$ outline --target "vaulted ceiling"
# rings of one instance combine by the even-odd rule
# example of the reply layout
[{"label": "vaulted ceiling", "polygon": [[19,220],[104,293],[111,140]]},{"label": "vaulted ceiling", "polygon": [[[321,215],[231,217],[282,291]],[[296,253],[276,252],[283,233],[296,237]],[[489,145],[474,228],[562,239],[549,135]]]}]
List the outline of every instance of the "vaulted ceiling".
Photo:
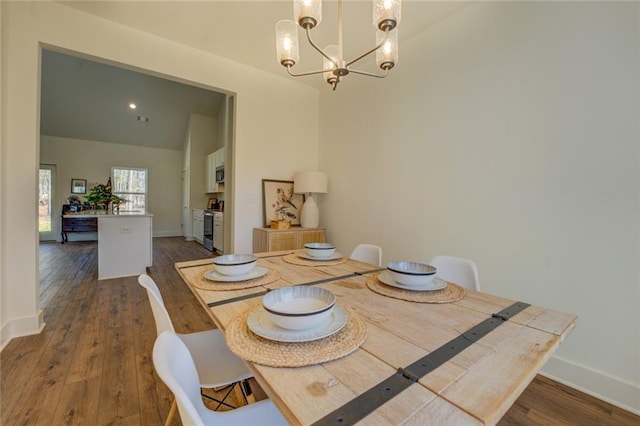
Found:
[{"label": "vaulted ceiling", "polygon": [[[180,149],[189,113],[216,116],[223,96],[214,92],[54,52],[45,51],[43,59],[41,130],[43,134],[73,138]],[[79,1],[59,1],[69,7],[242,63],[275,74],[286,76],[286,71],[275,59],[275,23],[282,19],[292,19],[292,1],[216,1]],[[402,59],[402,42],[472,3],[461,1],[403,1],[400,27],[400,67]],[[355,58],[375,45],[371,1],[345,0],[343,10],[345,57]],[[314,41],[320,46],[337,43],[337,1],[324,1],[323,6],[323,21],[313,32]],[[297,72],[320,69],[321,57],[311,49],[301,34],[300,47],[300,61],[296,68]],[[320,76],[299,77],[299,82],[330,91]],[[138,104],[137,110],[130,110],[127,105],[132,101]],[[138,121],[138,115],[150,118],[147,122]],[[362,68],[373,70],[372,60]]]}]

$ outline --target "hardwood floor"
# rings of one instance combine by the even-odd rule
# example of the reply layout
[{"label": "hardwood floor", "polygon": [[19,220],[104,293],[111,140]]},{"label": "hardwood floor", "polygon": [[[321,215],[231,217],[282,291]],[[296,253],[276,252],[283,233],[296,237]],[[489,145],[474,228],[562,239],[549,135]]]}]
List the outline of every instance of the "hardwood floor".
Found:
[{"label": "hardwood floor", "polygon": [[[0,425],[57,425],[66,424],[89,425],[162,425],[174,398],[154,373],[150,353],[156,334],[154,321],[145,291],[138,285],[136,277],[97,281],[97,244],[93,242],[77,242],[68,244],[44,243],[40,247],[41,303],[46,324],[42,334],[13,339],[2,352],[0,358]],[[499,425],[639,425],[640,417],[542,377],[538,376],[525,391],[501,421]],[[154,266],[149,272],[159,286],[177,332],[184,333],[213,328],[213,324],[174,270],[174,262],[210,257],[210,253],[197,243],[185,241],[182,237],[154,238]],[[257,400],[265,397],[254,381],[252,387]]]}]

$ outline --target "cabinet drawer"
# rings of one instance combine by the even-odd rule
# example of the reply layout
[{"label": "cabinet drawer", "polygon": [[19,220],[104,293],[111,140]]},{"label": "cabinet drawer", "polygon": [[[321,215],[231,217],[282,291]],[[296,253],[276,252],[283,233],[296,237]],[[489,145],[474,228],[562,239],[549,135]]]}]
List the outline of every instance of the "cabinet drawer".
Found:
[{"label": "cabinet drawer", "polygon": [[97,231],[97,218],[62,218],[62,228],[63,232],[93,232]]},{"label": "cabinet drawer", "polygon": [[285,250],[295,250],[303,248],[304,244],[310,242],[325,242],[325,230],[321,228],[307,229],[309,228],[292,228],[285,230],[279,230],[268,228],[254,228],[253,237],[253,249],[254,253],[263,252]]},{"label": "cabinet drawer", "polygon": [[292,232],[280,232],[282,233],[273,234],[269,235],[268,250],[269,251],[288,250],[295,249],[297,245],[297,237],[296,233]]},{"label": "cabinet drawer", "polygon": [[304,247],[304,244],[314,242],[325,242],[325,230],[313,230],[311,231],[304,231],[300,232],[299,239],[299,244],[298,248],[300,249]]}]

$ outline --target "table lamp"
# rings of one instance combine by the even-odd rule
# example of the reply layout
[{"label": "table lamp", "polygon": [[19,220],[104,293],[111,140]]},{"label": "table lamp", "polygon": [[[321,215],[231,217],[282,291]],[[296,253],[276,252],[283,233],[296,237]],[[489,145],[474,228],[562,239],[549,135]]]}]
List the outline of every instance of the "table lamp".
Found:
[{"label": "table lamp", "polygon": [[317,228],[319,224],[319,211],[316,203],[313,197],[313,193],[327,193],[328,179],[326,173],[318,171],[305,171],[294,174],[294,193],[306,193],[306,198],[304,203],[300,212],[301,227],[306,228]]}]

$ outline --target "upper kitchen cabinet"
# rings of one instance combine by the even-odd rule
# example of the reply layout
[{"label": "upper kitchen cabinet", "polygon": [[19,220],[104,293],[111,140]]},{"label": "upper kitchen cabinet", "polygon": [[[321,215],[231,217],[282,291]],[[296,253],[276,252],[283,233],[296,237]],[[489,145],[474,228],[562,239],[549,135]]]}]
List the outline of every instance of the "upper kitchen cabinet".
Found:
[{"label": "upper kitchen cabinet", "polygon": [[224,192],[225,166],[226,148],[224,147],[208,155],[205,160],[206,166],[206,193],[220,193]]}]

